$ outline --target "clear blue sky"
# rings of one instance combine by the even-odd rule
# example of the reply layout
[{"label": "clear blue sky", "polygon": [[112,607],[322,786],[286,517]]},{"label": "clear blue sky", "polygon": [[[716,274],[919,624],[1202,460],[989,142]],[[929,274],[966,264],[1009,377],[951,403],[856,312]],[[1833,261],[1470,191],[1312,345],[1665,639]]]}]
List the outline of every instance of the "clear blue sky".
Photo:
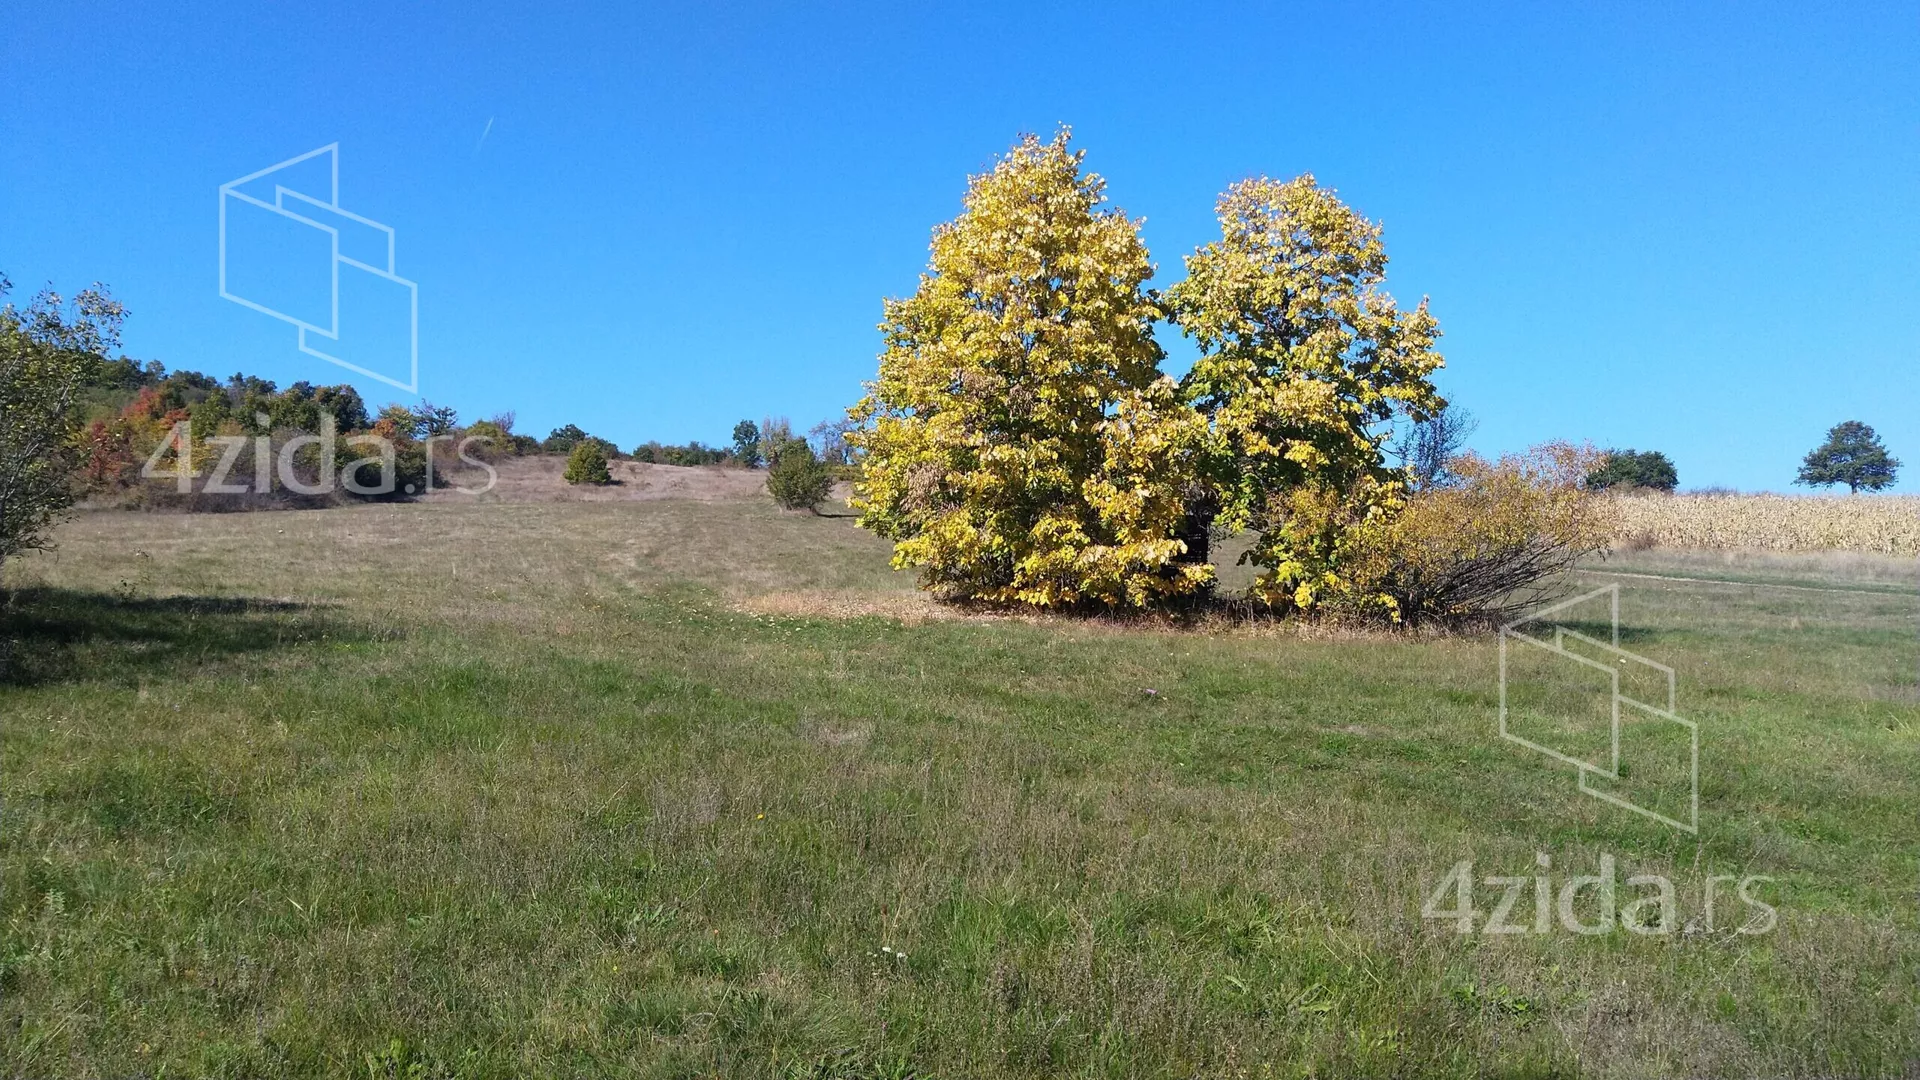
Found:
[{"label": "clear blue sky", "polygon": [[[535,435],[569,421],[628,446],[645,439],[724,441],[735,419],[785,413],[803,428],[850,403],[874,368],[881,297],[912,290],[932,225],[957,213],[964,182],[1023,132],[1069,123],[1119,206],[1142,217],[1165,286],[1180,276],[1180,256],[1213,234],[1212,198],[1235,178],[1313,172],[1387,229],[1391,289],[1406,302],[1428,294],[1445,331],[1443,389],[1482,419],[1474,445],[1494,452],[1556,437],[1669,452],[1685,485],[1786,489],[1801,455],[1837,420],[1871,422],[1909,465],[1903,491],[1920,486],[1920,7],[1884,5],[1513,5],[1460,16],[1455,6],[1051,5],[1028,2],[835,7],[463,4],[16,5],[0,35],[0,264],[20,291],[105,280],[132,311],[127,351],[177,367],[334,383],[347,373],[295,350],[294,329],[217,296],[217,185],[338,140],[342,206],[395,227],[398,273],[419,282],[421,394],[472,418],[511,408]],[[373,402],[400,395],[362,378]]]}]

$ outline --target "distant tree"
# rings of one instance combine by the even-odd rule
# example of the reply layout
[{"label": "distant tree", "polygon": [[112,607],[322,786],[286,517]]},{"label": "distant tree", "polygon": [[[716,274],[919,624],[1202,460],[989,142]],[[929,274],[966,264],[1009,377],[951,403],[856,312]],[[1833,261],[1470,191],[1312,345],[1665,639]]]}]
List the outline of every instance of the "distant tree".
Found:
[{"label": "distant tree", "polygon": [[486,420],[477,421],[466,429],[468,435],[487,437],[493,440],[492,447],[496,450],[518,456],[540,452],[541,446],[540,441],[534,437],[514,432],[515,414],[511,411],[503,411]]},{"label": "distant tree", "polygon": [[318,411],[332,414],[336,431],[347,432],[364,430],[370,423],[365,401],[351,385],[339,384],[319,387],[314,391],[314,401]]},{"label": "distant tree", "polygon": [[[75,495],[80,441],[75,438],[81,419],[75,406],[81,393],[97,375],[107,350],[117,347],[125,310],[98,284],[77,294],[70,304],[51,291],[42,291],[23,312],[8,304],[0,308],[0,561],[24,550],[44,546],[47,527],[72,504]],[[10,290],[10,283],[0,274],[0,299]]]},{"label": "distant tree", "polygon": [[782,417],[764,417],[759,426],[759,451],[760,459],[768,468],[772,466],[782,448],[795,437],[788,418]]},{"label": "distant tree", "polygon": [[[275,402],[279,394],[277,385],[270,380],[234,373],[225,384],[225,395],[233,402],[235,414],[249,427],[261,433],[263,428],[271,429]],[[257,419],[263,414],[268,416],[268,422],[263,425]],[[363,402],[362,428],[366,425]]]},{"label": "distant tree", "polygon": [[415,437],[417,429],[417,418],[410,407],[397,403],[391,403],[381,409],[374,419],[373,428],[388,438],[404,438],[410,440]]},{"label": "distant tree", "polygon": [[1664,453],[1657,451],[1640,452],[1628,449],[1607,451],[1599,466],[1585,479],[1588,489],[1601,490],[1616,487],[1627,487],[1672,492],[1678,485],[1677,468]]},{"label": "distant tree", "polygon": [[563,475],[566,483],[604,485],[612,482],[605,445],[602,441],[589,438],[580,441],[570,451]]},{"label": "distant tree", "polygon": [[1831,428],[1824,443],[1807,454],[1795,483],[1814,487],[1845,483],[1853,494],[1862,490],[1877,491],[1893,484],[1901,462],[1889,456],[1883,443],[1872,427],[1859,421],[1846,421]]},{"label": "distant tree", "polygon": [[757,467],[762,463],[763,457],[760,445],[761,435],[760,427],[750,420],[743,419],[735,425],[732,432],[733,452],[736,461],[744,467],[751,468]]},{"label": "distant tree", "polygon": [[1466,441],[1478,427],[1478,421],[1468,410],[1447,404],[1424,420],[1415,420],[1393,448],[1412,481],[1415,490],[1423,490],[1447,483],[1453,476],[1448,464],[1464,449]]},{"label": "distant tree", "polygon": [[243,402],[250,397],[268,398],[278,393],[277,385],[273,381],[236,372],[229,379],[226,385],[230,396]]},{"label": "distant tree", "polygon": [[457,411],[453,407],[437,406],[424,400],[413,409],[416,434],[421,437],[430,437],[450,434],[458,425]]},{"label": "distant tree", "polygon": [[518,452],[512,434],[492,420],[478,420],[461,430],[462,439],[472,439],[480,454],[491,456],[514,454]]},{"label": "distant tree", "polygon": [[215,391],[189,408],[190,428],[193,439],[203,439],[220,433],[221,424],[235,416],[228,395],[223,391]]},{"label": "distant tree", "polygon": [[579,443],[588,437],[587,433],[577,425],[568,424],[553,430],[542,445],[543,450],[550,453],[568,453]]},{"label": "distant tree", "polygon": [[103,360],[93,378],[94,386],[119,390],[136,391],[147,382],[146,375],[138,361],[123,356],[113,360]]},{"label": "distant tree", "polygon": [[[256,402],[268,416],[268,426],[273,429],[290,429],[315,432],[319,427],[320,407],[316,399],[316,390],[310,382],[300,381],[289,386],[285,391]],[[410,431],[412,424],[411,413],[406,413],[405,427]],[[383,415],[403,407],[396,405],[389,405]],[[195,435],[201,434],[196,422]],[[174,378],[187,373],[176,372]]]},{"label": "distant tree", "polygon": [[825,499],[831,488],[832,476],[825,464],[820,461],[804,439],[791,439],[782,446],[769,467],[767,488],[779,504],[788,509],[805,509],[817,513],[817,505]]},{"label": "distant tree", "polygon": [[[222,387],[218,381],[199,372],[187,371],[176,371],[166,376],[161,382],[162,390],[180,406],[184,406],[199,402],[212,393],[220,391]],[[311,384],[300,383],[295,388],[304,388],[307,395],[311,397]]]},{"label": "distant tree", "polygon": [[836,465],[851,464],[852,453],[846,436],[858,426],[849,418],[842,416],[821,421],[809,431],[809,439],[815,449],[817,456],[825,463]]}]

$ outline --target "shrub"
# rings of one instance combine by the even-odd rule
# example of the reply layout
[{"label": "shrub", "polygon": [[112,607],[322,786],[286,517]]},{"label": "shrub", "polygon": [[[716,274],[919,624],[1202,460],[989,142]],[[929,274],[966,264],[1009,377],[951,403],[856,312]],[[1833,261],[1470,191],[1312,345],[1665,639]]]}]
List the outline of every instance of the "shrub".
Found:
[{"label": "shrub", "polygon": [[519,453],[519,443],[513,434],[494,420],[481,420],[473,423],[460,433],[466,442],[467,454],[477,459],[490,462]]},{"label": "shrub", "polygon": [[518,456],[539,453],[541,449],[541,441],[529,435],[517,433],[513,430],[516,417],[512,411],[506,411],[484,421],[476,422],[468,431],[473,434],[485,434],[498,439],[497,445],[503,452]]},{"label": "shrub", "polygon": [[804,509],[817,512],[817,505],[827,497],[833,482],[833,476],[828,466],[819,460],[805,441],[796,439],[779,448],[770,465],[766,484],[768,490],[780,505],[788,509]]},{"label": "shrub", "polygon": [[1607,451],[1598,466],[1586,478],[1586,486],[1596,490],[1623,487],[1666,492],[1672,492],[1677,486],[1678,480],[1675,465],[1664,453],[1657,451],[1640,452],[1630,449]]},{"label": "shrub", "polygon": [[[396,403],[384,407],[370,429],[373,434],[386,442],[393,454],[393,473],[390,487],[381,467],[371,463],[350,470],[354,482],[366,489],[387,489],[368,496],[348,490],[349,495],[380,500],[399,500],[425,491],[431,463],[428,444],[416,436],[417,423],[410,409]],[[342,447],[343,457],[352,458],[372,448],[363,446],[357,451],[350,447]],[[442,454],[452,453],[444,444],[439,448]],[[382,457],[376,453],[367,453],[368,457]]]},{"label": "shrub", "polygon": [[1409,495],[1390,513],[1364,521],[1340,522],[1337,585],[1322,598],[1331,610],[1413,624],[1437,622],[1496,622],[1513,616],[1552,594],[1578,559],[1604,548],[1613,532],[1610,504],[1585,490],[1584,480],[1595,464],[1593,452],[1563,444],[1551,444],[1490,462],[1468,452],[1451,461],[1454,481]]},{"label": "shrub", "polygon": [[609,459],[602,443],[597,440],[587,439],[577,443],[569,453],[563,477],[568,484],[588,484],[603,485],[612,483],[612,478],[608,467]]}]

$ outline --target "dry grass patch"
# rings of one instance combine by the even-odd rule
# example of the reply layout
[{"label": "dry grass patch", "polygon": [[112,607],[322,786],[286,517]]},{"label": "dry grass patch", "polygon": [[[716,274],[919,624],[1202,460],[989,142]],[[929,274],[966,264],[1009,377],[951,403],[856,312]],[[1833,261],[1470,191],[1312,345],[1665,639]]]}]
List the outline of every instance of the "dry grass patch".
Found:
[{"label": "dry grass patch", "polygon": [[845,619],[875,617],[895,620],[905,625],[915,625],[929,620],[962,618],[964,613],[950,605],[945,605],[920,592],[877,593],[806,591],[776,591],[745,596],[733,601],[737,610],[753,614],[789,618],[814,618]]}]

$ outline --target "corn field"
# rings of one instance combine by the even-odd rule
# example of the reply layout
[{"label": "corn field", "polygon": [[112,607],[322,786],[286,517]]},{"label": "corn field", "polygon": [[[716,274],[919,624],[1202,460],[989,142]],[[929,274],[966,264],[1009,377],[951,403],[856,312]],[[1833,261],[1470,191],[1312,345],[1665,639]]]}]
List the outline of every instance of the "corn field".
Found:
[{"label": "corn field", "polygon": [[1900,556],[1920,556],[1920,496],[1696,495],[1612,497],[1616,539],[1625,544],[1717,549],[1750,548],[1780,551],[1849,550]]}]

